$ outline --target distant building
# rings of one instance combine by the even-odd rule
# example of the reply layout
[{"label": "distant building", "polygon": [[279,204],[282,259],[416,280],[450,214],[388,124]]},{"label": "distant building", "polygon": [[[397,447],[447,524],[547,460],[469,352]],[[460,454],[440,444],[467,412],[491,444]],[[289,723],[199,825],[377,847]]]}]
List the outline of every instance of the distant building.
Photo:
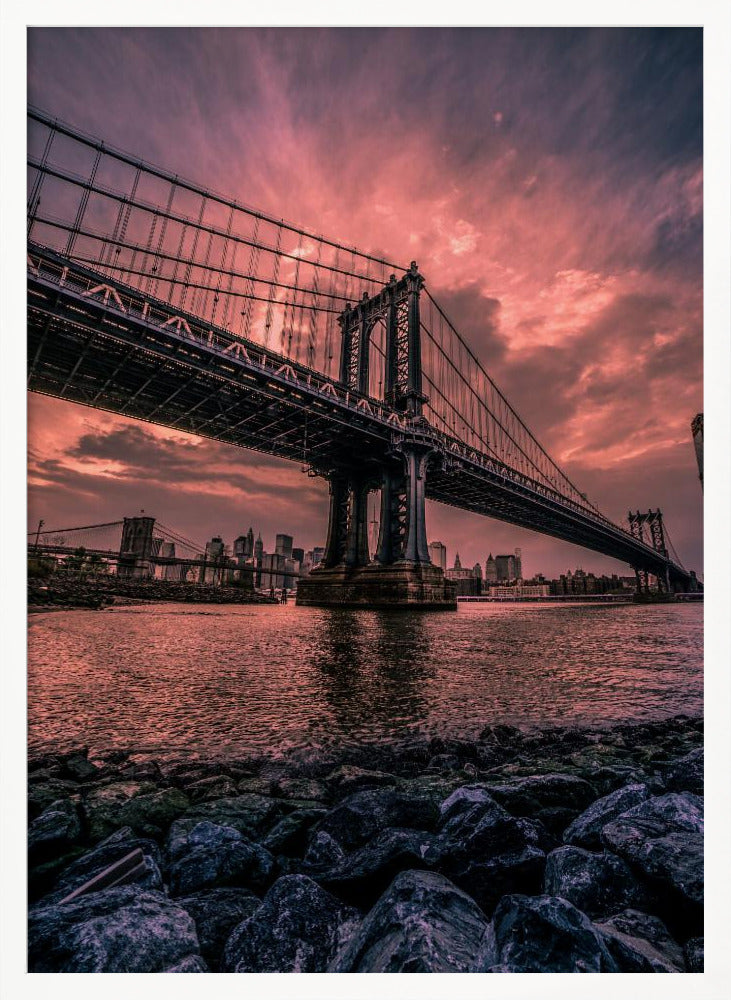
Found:
[{"label": "distant building", "polygon": [[447,580],[455,584],[457,596],[478,596],[480,592],[480,588],[481,580],[476,577],[474,569],[462,567],[458,552],[455,557],[454,568],[445,570],[445,575]]},{"label": "distant building", "polygon": [[222,581],[222,569],[225,556],[225,546],[221,536],[215,536],[206,544],[204,558],[206,565],[204,568],[203,583],[212,584],[220,584]]},{"label": "distant building", "polygon": [[551,591],[549,584],[521,584],[489,586],[488,593],[490,597],[502,599],[538,599],[548,597]]},{"label": "distant building", "polygon": [[693,439],[701,484],[703,485],[703,426],[704,422],[703,413],[699,413],[694,418],[691,424]]},{"label": "distant building", "polygon": [[304,548],[292,548],[292,559],[296,562],[301,564],[304,560],[305,555]]},{"label": "distant building", "polygon": [[497,583],[505,583],[513,581],[517,578],[516,570],[515,555],[497,555],[495,559],[497,574]]},{"label": "distant building", "polygon": [[445,545],[440,541],[434,541],[429,543],[428,550],[430,558],[433,564],[445,571],[447,567],[447,550]]},{"label": "distant building", "polygon": [[256,541],[254,545],[254,558],[257,562],[261,560],[263,553],[263,543],[260,532],[257,537]]},{"label": "distant building", "polygon": [[490,553],[485,565],[485,584],[497,584],[498,578],[496,562],[491,553]]},{"label": "distant building", "polygon": [[246,535],[242,535],[237,538],[234,543],[234,557],[239,564],[250,560],[254,557],[254,540],[253,529],[250,527]]}]

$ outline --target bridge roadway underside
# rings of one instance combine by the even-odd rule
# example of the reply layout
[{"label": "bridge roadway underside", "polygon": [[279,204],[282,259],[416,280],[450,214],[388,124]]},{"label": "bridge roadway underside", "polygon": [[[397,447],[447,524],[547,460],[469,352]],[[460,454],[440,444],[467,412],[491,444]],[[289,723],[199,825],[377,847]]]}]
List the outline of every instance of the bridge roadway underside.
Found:
[{"label": "bridge roadway underside", "polygon": [[[335,395],[324,395],[305,384],[308,370],[269,352],[270,363],[263,366],[216,352],[179,334],[172,326],[143,321],[70,287],[62,287],[28,270],[28,386],[30,390],[301,463],[320,471],[342,468],[372,470],[374,484],[394,442],[394,426]],[[651,573],[663,574],[666,564],[662,557],[621,529],[535,489],[505,466],[497,471],[466,459],[450,459],[441,470],[438,465],[427,475],[426,494],[429,499],[508,522],[589,548]],[[684,585],[689,578],[683,569],[670,564],[670,583]],[[296,384],[276,370],[283,362],[299,375]],[[248,345],[260,354],[266,353],[257,345]]]}]

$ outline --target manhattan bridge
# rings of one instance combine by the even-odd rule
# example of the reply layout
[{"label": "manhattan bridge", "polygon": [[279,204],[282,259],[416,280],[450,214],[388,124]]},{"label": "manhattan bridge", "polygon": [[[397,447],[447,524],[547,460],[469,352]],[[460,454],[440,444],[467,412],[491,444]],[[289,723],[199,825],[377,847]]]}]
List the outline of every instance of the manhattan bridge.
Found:
[{"label": "manhattan bridge", "polygon": [[[35,109],[28,111],[28,389],[297,462],[310,474],[326,478],[330,488],[328,537],[322,568],[300,582],[300,603],[405,603],[438,606],[454,603],[440,570],[429,564],[424,501],[428,499],[526,527],[619,559],[634,568],[641,587],[651,573],[663,590],[686,590],[692,578],[672,549],[660,510],[630,513],[627,529],[609,520],[547,454],[430,293],[415,262],[399,264],[315,234],[142,161]],[[376,551],[368,552],[367,499],[374,490],[380,493],[380,527]]]}]

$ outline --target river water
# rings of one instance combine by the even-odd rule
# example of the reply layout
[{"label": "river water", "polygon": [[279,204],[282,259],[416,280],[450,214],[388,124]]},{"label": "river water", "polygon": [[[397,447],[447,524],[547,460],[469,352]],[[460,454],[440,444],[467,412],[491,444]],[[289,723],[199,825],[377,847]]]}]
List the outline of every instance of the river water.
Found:
[{"label": "river water", "polygon": [[236,606],[159,604],[106,610],[57,612],[31,616],[29,628],[29,745],[32,753],[89,746],[94,752],[111,748],[192,753],[208,757],[282,752],[301,745],[330,746],[430,735],[475,737],[486,723],[505,722],[528,729],[570,724],[597,726],[619,721],[648,720],[702,712],[702,606],[689,604],[642,606],[463,604],[456,613],[350,611],[261,605]]}]

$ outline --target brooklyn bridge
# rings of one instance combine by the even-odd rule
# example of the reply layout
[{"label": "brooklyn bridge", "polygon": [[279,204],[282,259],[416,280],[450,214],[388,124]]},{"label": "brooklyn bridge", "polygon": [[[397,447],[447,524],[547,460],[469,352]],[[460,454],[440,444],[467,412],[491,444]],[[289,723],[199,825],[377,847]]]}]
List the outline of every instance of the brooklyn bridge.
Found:
[{"label": "brooklyn bridge", "polygon": [[[650,573],[666,591],[687,589],[692,578],[673,551],[660,510],[630,513],[626,527],[609,520],[547,454],[431,294],[415,262],[400,264],[320,236],[142,161],[35,109],[29,110],[28,287],[28,389],[297,462],[307,474],[326,478],[330,488],[328,535],[323,565],[298,584],[299,603],[453,606],[454,596],[440,569],[429,563],[424,502],[428,499],[551,535],[628,563],[644,587]],[[368,546],[367,497],[380,492],[380,529],[374,553]]]}]

